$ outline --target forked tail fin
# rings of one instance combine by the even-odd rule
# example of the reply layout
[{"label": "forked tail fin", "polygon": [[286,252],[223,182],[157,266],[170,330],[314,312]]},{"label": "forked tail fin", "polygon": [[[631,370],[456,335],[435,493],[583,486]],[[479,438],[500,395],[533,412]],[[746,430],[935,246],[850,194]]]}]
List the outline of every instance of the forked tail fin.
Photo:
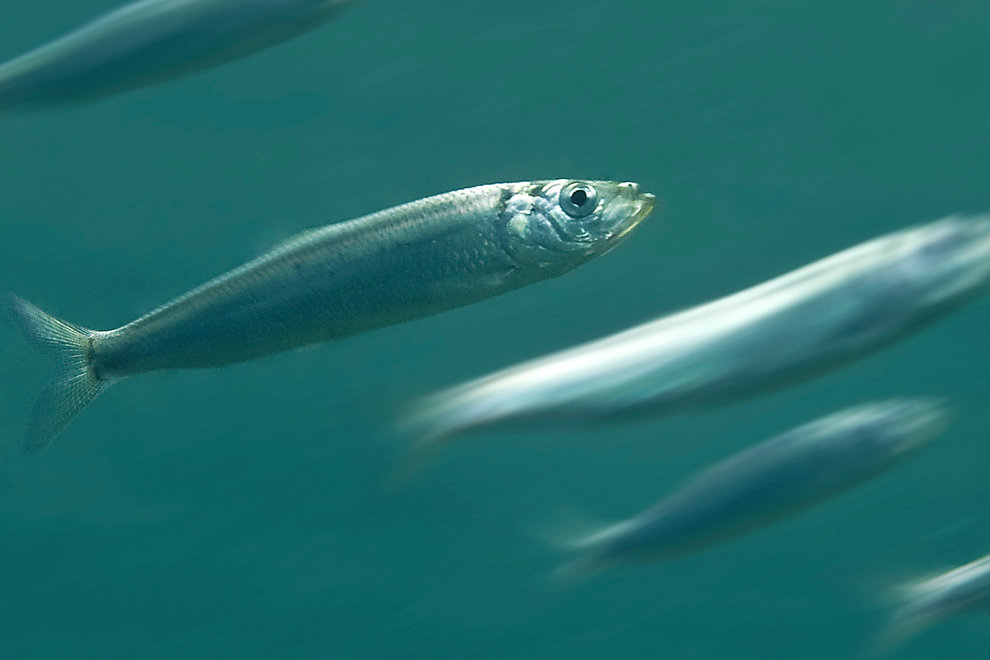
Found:
[{"label": "forked tail fin", "polygon": [[51,382],[40,393],[32,412],[24,440],[24,453],[36,454],[65,428],[74,417],[110,383],[96,375],[92,361],[92,338],[94,331],[68,323],[50,315],[16,295],[4,293],[1,302],[7,308],[22,334],[39,349],[53,358],[54,372]]}]

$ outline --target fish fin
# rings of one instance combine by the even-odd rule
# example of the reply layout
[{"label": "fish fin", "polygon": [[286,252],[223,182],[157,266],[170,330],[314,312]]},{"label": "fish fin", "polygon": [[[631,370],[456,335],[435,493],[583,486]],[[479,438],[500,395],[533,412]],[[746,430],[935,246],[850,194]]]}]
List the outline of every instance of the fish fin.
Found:
[{"label": "fish fin", "polygon": [[61,320],[45,312],[14,294],[6,293],[2,295],[2,304],[9,312],[21,333],[37,348],[53,359],[54,371],[52,380],[41,392],[33,408],[24,439],[23,449],[26,454],[37,454],[68,425],[71,420],[91,401],[103,391],[109,382],[99,377],[95,371],[91,360],[93,331]]}]

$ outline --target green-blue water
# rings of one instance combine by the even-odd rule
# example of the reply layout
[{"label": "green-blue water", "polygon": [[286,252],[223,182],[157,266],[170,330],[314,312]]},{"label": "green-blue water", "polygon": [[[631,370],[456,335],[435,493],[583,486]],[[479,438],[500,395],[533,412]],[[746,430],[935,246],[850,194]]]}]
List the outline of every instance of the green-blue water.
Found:
[{"label": "green-blue water", "polygon": [[[990,299],[981,300],[913,339],[824,379],[724,410],[576,433],[491,435],[458,445],[408,489],[386,497],[380,487],[404,444],[391,430],[392,412],[416,395],[750,285],[889,230],[956,212],[990,210],[990,94],[985,80],[990,16],[983,2],[716,2],[709,3],[369,0],[314,33],[237,63],[97,104],[0,120],[0,285],[71,321],[98,328],[114,327],[300,230],[476,183],[562,177],[631,179],[661,196],[664,206],[617,251],[560,279],[426,320],[229,369],[148,375],[112,387],[40,458],[19,456],[20,435],[34,397],[46,379],[45,364],[6,322],[0,326],[0,539],[0,655],[12,658],[605,658],[849,658],[865,652],[884,619],[881,594],[904,578],[969,561],[990,551],[990,354]],[[541,526],[565,509],[611,519],[636,512],[700,467],[767,436],[849,404],[891,395],[939,394],[956,400],[960,418],[947,436],[905,467],[793,520],[684,560],[609,574],[570,590],[545,581],[560,559],[539,541]],[[10,1],[0,21],[0,57],[12,56],[117,3],[113,0]],[[990,619],[949,621],[898,650],[898,658],[985,657]]]}]

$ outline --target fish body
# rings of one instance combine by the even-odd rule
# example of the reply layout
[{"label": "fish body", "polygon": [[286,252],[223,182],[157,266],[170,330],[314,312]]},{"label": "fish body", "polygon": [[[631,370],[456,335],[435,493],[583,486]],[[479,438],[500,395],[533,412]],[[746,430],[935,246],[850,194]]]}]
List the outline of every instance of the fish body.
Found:
[{"label": "fish body", "polygon": [[[29,445],[42,445],[68,421],[58,411],[84,399],[88,401],[111,381],[149,371],[220,366],[394,324],[464,305],[562,274],[611,249],[653,210],[654,198],[631,183],[556,180],[480,186],[438,195],[352,220],[305,232],[284,242],[266,254],[208,282],[115,330],[95,331],[63,322],[11,294],[6,302],[25,335],[62,358],[62,381],[71,391],[43,394],[29,429]],[[577,209],[570,199],[572,193],[583,205]]]},{"label": "fish body", "polygon": [[769,524],[852,487],[884,471],[918,451],[945,428],[950,417],[946,405],[932,399],[903,399],[885,401],[849,408],[791,430],[741,452],[698,474],[659,503],[633,518],[602,528],[573,541],[570,546],[585,553],[578,563],[589,568],[680,556]]},{"label": "fish body", "polygon": [[409,423],[429,445],[472,429],[509,425],[581,426],[591,421],[624,416],[667,413],[695,407],[723,404],[827,371],[900,338],[972,297],[990,282],[990,217],[952,217],[878,238],[739,293],[635,327],[615,335],[514,366],[424,399]]},{"label": "fish body", "polygon": [[355,0],[142,0],[121,7],[65,35],[0,65],[0,107],[27,107],[52,105],[101,97],[205,68],[240,57],[303,33],[330,19]]},{"label": "fish body", "polygon": [[969,563],[926,579],[915,582],[899,589],[901,604],[896,610],[882,639],[882,648],[887,648],[908,638],[941,621],[956,615],[977,611],[985,611],[990,605],[990,554]]}]

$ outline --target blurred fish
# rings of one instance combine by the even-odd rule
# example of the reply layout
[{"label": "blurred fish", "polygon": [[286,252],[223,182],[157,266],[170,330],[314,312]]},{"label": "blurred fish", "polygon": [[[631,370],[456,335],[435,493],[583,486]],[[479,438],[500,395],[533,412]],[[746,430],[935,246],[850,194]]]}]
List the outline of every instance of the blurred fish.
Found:
[{"label": "blurred fish", "polygon": [[59,38],[0,65],[0,107],[14,108],[53,105],[102,97],[202,69],[240,57],[293,37],[318,26],[356,0],[143,0],[123,6]]},{"label": "blurred fish", "polygon": [[878,402],[846,409],[789,431],[750,448],[702,472],[653,507],[636,516],[567,541],[563,546],[583,553],[576,561],[564,567],[560,574],[592,572],[614,565],[681,556],[774,522],[858,484],[882,472],[919,450],[948,426],[950,415],[944,403],[929,399],[904,399]]},{"label": "blurred fish", "polygon": [[117,330],[94,331],[56,319],[17,297],[7,293],[5,301],[24,335],[55,357],[58,369],[54,383],[43,391],[32,413],[25,449],[35,452],[51,439],[91,400],[109,384],[124,377],[155,370],[221,366],[406,321],[464,305],[563,274],[614,247],[651,212],[656,199],[633,183],[560,180],[486,185],[438,195],[359,218],[298,234],[264,255],[190,291]]},{"label": "blurred fish", "polygon": [[953,217],[877,238],[740,293],[635,327],[611,336],[518,365],[423,399],[407,423],[421,438],[418,449],[436,448],[439,441],[468,430],[508,424],[584,425],[591,421],[635,414],[657,414],[729,402],[832,369],[903,336],[967,300],[990,283],[990,216]]},{"label": "blurred fish", "polygon": [[904,586],[898,590],[902,601],[883,636],[877,650],[884,651],[942,620],[961,613],[986,610],[990,605],[990,554],[970,563],[927,579]]}]

